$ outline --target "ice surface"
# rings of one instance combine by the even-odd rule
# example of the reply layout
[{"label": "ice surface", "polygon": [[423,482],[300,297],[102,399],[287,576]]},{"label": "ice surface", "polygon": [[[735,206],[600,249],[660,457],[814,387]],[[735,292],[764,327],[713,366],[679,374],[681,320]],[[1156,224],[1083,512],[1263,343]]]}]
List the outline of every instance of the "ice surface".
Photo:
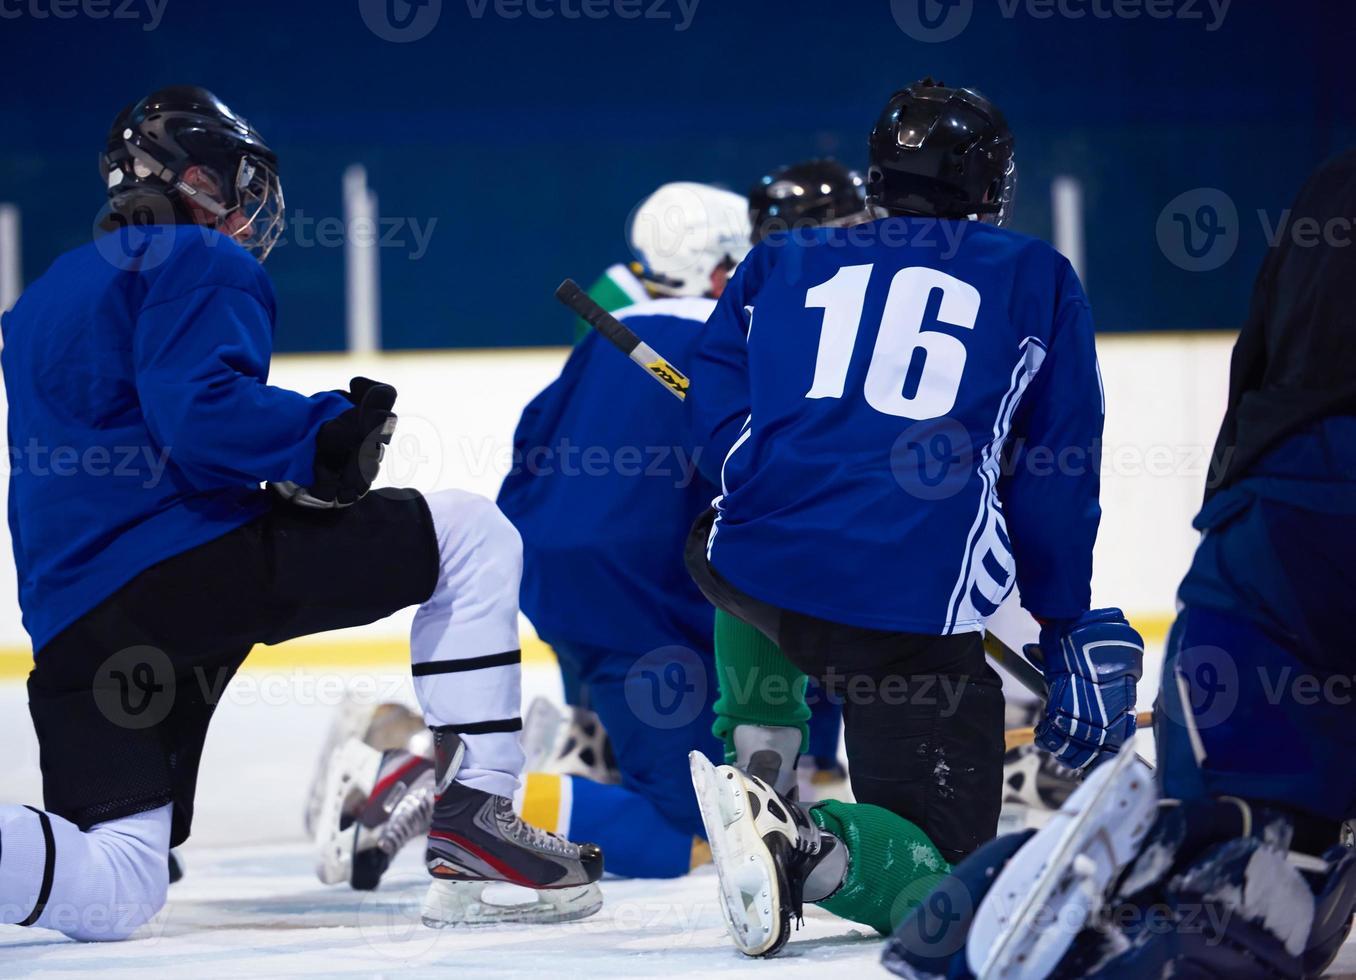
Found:
[{"label": "ice surface", "polygon": [[[403,852],[380,891],[366,895],[319,884],[301,827],[305,793],[339,691],[355,679],[367,690],[408,697],[408,686],[397,673],[345,672],[320,677],[311,673],[245,673],[234,682],[218,715],[204,758],[194,837],[182,850],[187,868],[186,880],[172,887],[167,909],[131,942],[86,946],[42,930],[0,926],[0,977],[85,977],[97,971],[101,978],[321,976],[478,977],[709,977],[713,975],[768,974],[771,964],[745,959],[730,946],[720,917],[714,873],[709,867],[678,881],[605,880],[605,906],[596,917],[574,924],[429,930],[418,923],[418,908],[427,884],[417,846]],[[777,976],[831,977],[879,973],[880,942],[871,931],[812,908],[775,969]],[[21,683],[0,683],[0,801],[38,803],[41,793],[36,747]],[[558,693],[558,681],[548,668],[525,669],[525,700],[538,693]]]},{"label": "ice surface", "polygon": [[[229,687],[205,754],[194,837],[183,850],[188,877],[171,889],[169,906],[137,939],[121,944],[81,945],[49,932],[0,925],[0,977],[82,978],[94,974],[110,980],[189,976],[197,980],[231,977],[360,976],[471,978],[527,975],[571,978],[760,976],[824,978],[886,976],[879,964],[881,943],[870,931],[813,908],[776,964],[744,959],[729,946],[721,921],[713,872],[708,867],[680,881],[604,881],[606,906],[598,916],[584,922],[543,927],[504,926],[434,931],[419,926],[417,911],[426,884],[417,847],[404,851],[380,892],[364,895],[319,884],[300,824],[312,768],[341,690],[356,684],[364,694],[410,698],[407,676],[397,671],[247,671]],[[37,803],[41,796],[38,758],[22,683],[0,683],[0,801]],[[525,703],[538,693],[559,696],[558,680],[548,667],[525,668]],[[1348,943],[1331,975],[1356,978],[1356,945]]]}]

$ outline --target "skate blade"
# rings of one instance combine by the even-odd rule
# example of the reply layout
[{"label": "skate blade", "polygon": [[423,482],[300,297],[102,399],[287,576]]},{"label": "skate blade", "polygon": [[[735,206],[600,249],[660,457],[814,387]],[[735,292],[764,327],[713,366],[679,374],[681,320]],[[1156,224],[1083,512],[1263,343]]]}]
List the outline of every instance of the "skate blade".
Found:
[{"label": "skate blade", "polygon": [[602,891],[596,883],[559,889],[518,889],[533,896],[532,900],[513,903],[497,903],[486,899],[485,892],[500,882],[435,880],[430,886],[423,903],[421,915],[423,924],[428,927],[491,925],[505,923],[561,923],[585,919],[597,913],[603,906]]},{"label": "skate blade", "polygon": [[967,943],[967,963],[980,980],[1034,980],[1048,976],[1061,961],[1084,923],[1097,911],[1109,885],[1135,856],[1156,814],[1157,795],[1152,774],[1127,743],[1116,759],[1091,774],[1060,810],[1003,868],[976,914]]},{"label": "skate blade", "polygon": [[689,756],[693,785],[720,885],[722,910],[731,939],[741,952],[752,957],[762,956],[777,947],[781,926],[781,911],[775,863],[758,833],[736,770],[728,766],[714,767],[702,753],[694,751]]},{"label": "skate blade", "polygon": [[320,809],[315,826],[314,837],[317,859],[317,877],[325,884],[348,883],[351,876],[354,853],[362,827],[355,819],[347,828],[340,829],[347,802],[356,797],[366,798],[373,788],[380,769],[383,753],[368,746],[357,738],[351,738],[333,750],[327,765]]}]

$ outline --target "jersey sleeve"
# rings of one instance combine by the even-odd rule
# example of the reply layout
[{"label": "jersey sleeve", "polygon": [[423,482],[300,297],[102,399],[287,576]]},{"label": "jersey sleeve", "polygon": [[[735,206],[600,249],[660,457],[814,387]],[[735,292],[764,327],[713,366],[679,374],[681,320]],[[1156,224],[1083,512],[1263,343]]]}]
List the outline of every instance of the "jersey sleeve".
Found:
[{"label": "jersey sleeve", "polygon": [[208,265],[205,275],[192,276],[168,298],[151,297],[138,316],[132,349],[137,391],[146,423],[159,448],[168,452],[170,463],[194,485],[204,489],[268,481],[292,481],[308,486],[313,480],[314,439],[320,426],[352,406],[337,391],[308,396],[266,384],[272,348],[272,298],[265,279],[236,276],[225,286]]},{"label": "jersey sleeve", "polygon": [[1090,608],[1093,549],[1100,519],[1100,458],[1104,416],[1104,399],[1095,348],[1091,311],[1074,271],[1064,262],[1058,281],[1055,320],[1046,354],[1023,401],[1014,430],[1013,448],[1000,489],[1015,559],[1018,584],[1024,607],[1040,620],[1074,619]]},{"label": "jersey sleeve", "polygon": [[748,347],[753,311],[753,300],[771,265],[771,252],[764,244],[755,248],[738,267],[704,327],[692,355],[689,395],[685,403],[686,417],[694,445],[700,452],[699,469],[706,478],[719,485],[721,468],[750,413],[750,392],[748,372]]}]

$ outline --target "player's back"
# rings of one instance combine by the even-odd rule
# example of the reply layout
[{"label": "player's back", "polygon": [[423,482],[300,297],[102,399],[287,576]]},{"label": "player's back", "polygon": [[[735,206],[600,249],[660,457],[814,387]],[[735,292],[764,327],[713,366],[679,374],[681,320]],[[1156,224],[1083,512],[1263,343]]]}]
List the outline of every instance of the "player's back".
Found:
[{"label": "player's back", "polygon": [[[741,267],[712,319],[694,366],[692,401],[697,432],[710,434],[712,449],[728,454],[721,474],[724,492],[710,550],[711,563],[734,584],[757,598],[826,619],[877,628],[936,634],[977,629],[1014,585],[1014,533],[1030,539],[1037,532],[1025,525],[1010,534],[1000,493],[1002,449],[1039,401],[1058,401],[1071,420],[1063,431],[1042,412],[1040,439],[1085,448],[1100,435],[1101,405],[1087,304],[1069,264],[1044,242],[976,222],[893,217],[850,228],[822,229],[760,244]],[[1066,498],[1076,530],[1070,548],[1089,551],[1096,526],[1096,466],[1049,483],[1052,503]],[[1048,380],[1047,361],[1060,361],[1062,385],[1042,384],[1029,393],[1034,379]]]},{"label": "player's back", "polygon": [[[150,563],[230,528],[259,511],[257,483],[204,491],[183,481],[174,464],[183,447],[159,441],[150,430],[138,382],[137,356],[148,357],[139,327],[146,313],[173,298],[193,296],[201,307],[210,311],[214,290],[246,289],[271,306],[273,293],[257,261],[223,236],[196,226],[154,226],[116,231],[61,256],[24,293],[3,320],[3,363],[10,449],[9,516],[25,620],[36,646]],[[223,350],[224,361],[239,353]],[[174,350],[154,354],[172,359]]]},{"label": "player's back", "polygon": [[[514,468],[505,480],[497,502],[523,536],[525,560],[521,607],[541,633],[557,638],[640,653],[659,646],[682,643],[701,650],[710,644],[710,610],[683,568],[682,543],[690,525],[715,494],[713,486],[698,472],[680,404],[598,335],[592,332],[573,350],[559,378],[528,404],[515,435]],[[617,312],[629,327],[683,368],[715,302],[704,299],[663,299],[636,304]]]}]

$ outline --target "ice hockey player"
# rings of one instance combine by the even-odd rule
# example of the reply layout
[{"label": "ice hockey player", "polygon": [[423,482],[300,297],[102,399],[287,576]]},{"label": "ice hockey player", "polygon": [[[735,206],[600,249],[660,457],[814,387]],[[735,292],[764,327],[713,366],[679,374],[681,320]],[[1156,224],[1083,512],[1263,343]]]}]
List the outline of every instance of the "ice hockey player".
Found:
[{"label": "ice hockey player", "polygon": [[[575,711],[557,759],[541,751],[553,741],[535,731],[554,732],[568,723],[540,699],[525,718],[524,749],[543,764],[527,776],[519,805],[530,822],[563,834],[596,840],[606,849],[610,871],[640,878],[682,875],[707,852],[684,761],[694,748],[715,757],[719,744],[713,739],[712,611],[677,559],[689,527],[719,490],[697,470],[679,406],[590,333],[573,353],[560,376],[527,407],[515,438],[515,468],[504,484],[499,503],[521,531],[527,549],[523,605],[571,675],[585,677],[604,718]],[[641,207],[631,237],[649,275],[693,294],[641,301],[616,312],[682,366],[732,267],[747,249],[718,231],[728,225],[756,242],[768,219],[803,227],[861,214],[864,204],[860,178],[833,161],[812,161],[759,180],[748,203],[727,191],[695,184],[661,186]],[[417,799],[431,790],[417,784],[393,806],[389,792],[377,805],[360,794],[349,799],[381,749],[410,748],[420,734],[404,706],[345,706],[325,751],[310,810],[343,798],[350,819],[309,819],[319,832],[321,878],[370,888],[403,841],[419,835]],[[804,774],[812,783],[835,767],[841,717],[827,701],[815,705],[810,724],[820,729],[819,750],[829,764]],[[608,465],[584,471],[582,452],[603,450]],[[796,175],[813,180],[814,194],[794,193]],[[621,740],[616,754],[603,733],[615,727]],[[654,237],[659,228],[677,232],[668,242]]]},{"label": "ice hockey player", "polygon": [[[783,167],[761,177],[748,192],[753,245],[774,233],[786,234],[819,226],[831,227],[861,222],[870,217],[865,200],[865,183],[859,173],[830,158],[818,158]],[[806,702],[809,709],[805,750],[798,767],[803,799],[847,796],[846,773],[839,760],[842,722],[841,704],[821,689],[813,677],[807,681]],[[718,609],[715,616],[726,646],[760,642],[755,628]]]},{"label": "ice hockey player", "polygon": [[[701,185],[680,182],[664,185],[639,204],[628,222],[627,241],[635,258],[628,264],[614,264],[587,290],[591,298],[610,313],[651,299],[691,295],[683,220],[688,212],[700,213],[700,201],[689,199]],[[749,190],[748,219],[753,245],[770,231],[835,223],[858,217],[865,206],[862,177],[834,160],[809,160],[765,175]],[[530,759],[536,742],[551,739],[551,770],[604,782],[620,781],[612,745],[596,713],[591,710],[587,687],[579,681],[577,669],[568,654],[558,657],[569,717],[562,722],[544,701],[534,703],[525,718],[524,743]],[[819,692],[811,690],[810,749],[802,765],[804,779],[830,791],[842,784],[842,771],[837,760],[841,715],[840,707]],[[576,317],[576,342],[589,334],[588,323]]]},{"label": "ice hockey player", "polygon": [[489,883],[508,881],[536,889],[534,900],[498,910],[502,917],[535,920],[582,916],[599,908],[602,855],[593,845],[573,845],[521,823],[510,807],[520,771],[517,600],[522,555],[517,534],[490,501],[462,492],[369,491],[395,420],[393,388],[365,379],[309,397],[267,384],[275,310],[271,283],[260,265],[284,230],[283,199],[276,156],[248,123],[201,87],[175,86],[155,92],[121,115],[102,164],[109,199],[105,235],[60,257],[3,318],[3,365],[12,456],[9,510],[24,620],[36,655],[28,693],[40,750],[46,808],[0,805],[0,921],[55,929],[80,940],[127,938],[165,904],[169,848],[189,836],[202,746],[221,691],[254,645],[371,621],[416,604],[411,647],[416,689],[436,746],[433,771],[438,793],[426,857],[434,878],[423,914],[433,925],[478,918],[476,899]]},{"label": "ice hockey player", "polygon": [[[589,297],[610,312],[658,298],[704,295],[706,288],[701,275],[692,275],[692,247],[701,248],[702,243],[686,241],[690,230],[686,220],[714,218],[728,224],[720,233],[736,239],[747,224],[735,211],[706,215],[705,202],[709,187],[691,182],[673,182],[661,186],[638,204],[627,222],[626,237],[633,259],[609,266],[588,289]],[[594,708],[587,686],[580,681],[579,669],[568,652],[556,652],[568,717],[562,720],[549,702],[542,698],[532,704],[526,716],[523,740],[530,760],[544,755],[551,771],[614,784],[621,779],[611,741]],[[584,319],[575,317],[575,344],[587,337],[591,329]]]},{"label": "ice hockey player", "polygon": [[[692,361],[690,412],[722,494],[688,539],[688,567],[713,604],[761,630],[762,644],[715,649],[728,765],[716,768],[694,754],[692,768],[732,939],[749,956],[776,953],[807,901],[887,934],[938,876],[995,834],[1001,795],[1004,707],[998,680],[984,660],[980,631],[1018,578],[1025,606],[1043,623],[1044,671],[1052,691],[1037,741],[1072,768],[1091,768],[1114,754],[1131,734],[1143,643],[1117,609],[1089,610],[1092,549],[1100,514],[1098,449],[1103,408],[1089,308],[1073,269],[1049,245],[1004,229],[1014,201],[1013,139],[998,109],[976,92],[923,80],[892,95],[871,134],[868,201],[889,216],[863,224],[770,237],[750,253],[718,304]],[[823,802],[808,808],[785,796],[804,733],[799,693],[807,673],[843,697],[849,772],[857,803]]]},{"label": "ice hockey player", "polygon": [[[929,898],[887,949],[887,965],[904,976],[976,976],[1133,978],[1156,976],[1230,978],[1320,977],[1350,931],[1356,899],[1356,854],[1339,842],[1341,822],[1356,816],[1356,720],[1350,695],[1349,608],[1344,601],[1356,534],[1356,256],[1347,246],[1286,235],[1267,255],[1256,281],[1251,308],[1233,352],[1227,411],[1217,440],[1203,507],[1193,524],[1205,534],[1179,591],[1179,615],[1171,632],[1155,714],[1158,766],[1155,775],[1137,763],[1105,768],[1089,778],[1041,833],[1000,838],[963,863],[941,902]],[[1328,161],[1308,180],[1287,216],[1292,227],[1332,228],[1356,210],[1356,151]],[[927,916],[947,906],[977,909],[971,916]],[[1037,896],[1023,906],[1009,900],[1012,894]]]},{"label": "ice hockey player", "polygon": [[[672,877],[690,870],[702,827],[691,791],[669,768],[693,749],[714,752],[709,701],[711,609],[686,575],[681,557],[686,528],[717,491],[698,473],[680,407],[661,388],[644,378],[601,337],[591,334],[576,347],[559,377],[526,407],[514,437],[514,467],[502,486],[498,504],[524,538],[523,610],[546,642],[578,673],[612,747],[620,782],[611,786],[581,774],[529,773],[522,804],[524,818],[575,840],[604,835],[610,871],[629,876]],[[645,264],[645,279],[663,283],[667,296],[616,310],[616,314],[682,368],[732,270],[749,250],[747,200],[738,194],[708,185],[681,181],[661,186],[637,209],[629,236]]]}]

